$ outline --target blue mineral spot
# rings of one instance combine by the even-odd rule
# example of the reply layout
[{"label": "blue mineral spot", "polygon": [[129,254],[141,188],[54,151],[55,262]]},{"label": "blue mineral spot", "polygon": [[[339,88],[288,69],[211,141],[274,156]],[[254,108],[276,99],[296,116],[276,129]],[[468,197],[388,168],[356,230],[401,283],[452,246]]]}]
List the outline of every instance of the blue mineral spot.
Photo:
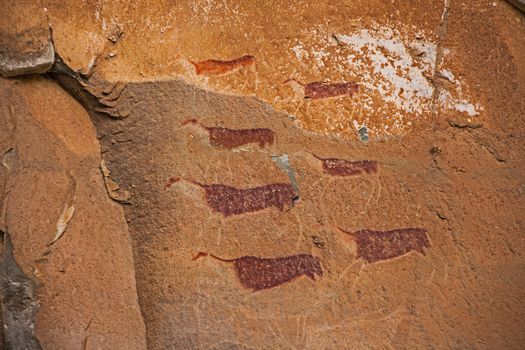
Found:
[{"label": "blue mineral spot", "polygon": [[362,126],[358,131],[361,141],[367,142],[369,138],[368,135],[368,130],[366,126]]}]

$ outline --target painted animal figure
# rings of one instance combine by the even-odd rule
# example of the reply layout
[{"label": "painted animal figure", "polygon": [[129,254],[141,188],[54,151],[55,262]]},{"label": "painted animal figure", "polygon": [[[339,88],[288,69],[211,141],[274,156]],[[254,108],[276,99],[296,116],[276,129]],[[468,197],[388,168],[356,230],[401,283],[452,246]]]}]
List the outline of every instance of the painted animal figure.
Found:
[{"label": "painted animal figure", "polygon": [[291,81],[295,82],[304,88],[304,99],[310,99],[314,100],[338,97],[347,96],[353,96],[353,94],[358,92],[359,88],[358,84],[355,82],[341,82],[333,83],[318,81],[308,83],[304,84],[297,80],[292,78],[285,81],[284,83],[287,83]]},{"label": "painted animal figure", "polygon": [[330,175],[339,176],[350,176],[357,175],[365,173],[367,174],[376,173],[378,170],[378,166],[377,161],[371,160],[362,160],[354,161],[342,159],[334,158],[321,158],[313,155],[322,162],[323,172]]},{"label": "painted animal figure", "polygon": [[430,242],[426,230],[421,228],[403,228],[385,231],[361,230],[353,233],[340,229],[343,232],[351,236],[357,246],[357,257],[361,258],[370,263],[396,258],[415,251],[425,255],[425,248],[430,248]]},{"label": "painted animal figure", "polygon": [[[226,216],[237,215],[246,213],[259,211],[273,206],[283,211],[287,207],[292,207],[294,202],[298,197],[292,185],[285,183],[277,183],[250,188],[238,188],[231,186],[219,184],[203,184],[190,180],[184,180],[197,185],[205,190],[205,196],[207,204],[213,211],[218,212]],[[182,181],[183,179],[176,177],[171,177],[166,184],[166,189],[173,185],[175,182]]]},{"label": "painted animal figure", "polygon": [[183,125],[193,124],[202,127],[208,132],[210,143],[213,146],[219,146],[231,149],[247,144],[256,143],[263,149],[266,145],[272,145],[275,141],[275,134],[271,129],[263,128],[241,129],[230,129],[222,127],[209,127],[201,125],[196,119],[191,119],[184,122]]},{"label": "painted animal figure", "polygon": [[272,258],[264,258],[252,256],[244,256],[233,259],[225,259],[204,252],[200,252],[192,259],[195,260],[205,256],[209,256],[223,262],[233,263],[238,278],[243,287],[256,291],[272,288],[291,281],[303,275],[307,276],[315,281],[315,276],[322,276],[323,272],[318,258],[308,254],[300,254],[291,256]]},{"label": "painted animal figure", "polygon": [[255,57],[250,55],[246,55],[230,60],[222,60],[212,59],[204,61],[199,62],[195,62],[189,61],[194,65],[195,69],[197,75],[211,76],[222,75],[234,71],[243,67],[247,67],[255,65]]}]

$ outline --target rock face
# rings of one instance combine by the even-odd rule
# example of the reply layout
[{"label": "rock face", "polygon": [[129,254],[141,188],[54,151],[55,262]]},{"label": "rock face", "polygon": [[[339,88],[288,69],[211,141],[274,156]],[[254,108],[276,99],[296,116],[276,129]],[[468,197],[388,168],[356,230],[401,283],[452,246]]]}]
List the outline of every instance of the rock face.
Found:
[{"label": "rock face", "polygon": [[51,36],[51,30],[47,21],[47,18],[42,8],[37,7],[29,1],[2,1],[2,11],[0,15],[0,74],[4,77],[12,77],[21,75],[47,72],[54,63],[55,52]]},{"label": "rock face", "polygon": [[[478,335],[475,331],[457,331],[448,319],[461,319],[463,323],[478,322],[466,316],[471,306],[481,313],[497,312],[484,301],[488,295],[474,301],[470,295],[480,278],[488,284],[486,291],[502,284],[519,294],[520,277],[509,281],[501,280],[491,269],[474,272],[467,266],[483,262],[468,262],[472,247],[483,247],[512,260],[513,253],[498,245],[486,226],[474,219],[485,204],[466,203],[457,192],[470,196],[483,192],[503,205],[513,200],[498,193],[517,190],[517,179],[502,183],[491,174],[477,175],[475,184],[463,175],[491,163],[492,172],[506,172],[490,154],[465,140],[441,143],[451,132],[462,138],[463,129],[453,129],[445,122],[431,140],[419,137],[405,137],[403,142],[373,143],[350,143],[341,139],[305,134],[290,119],[253,98],[221,95],[200,90],[181,82],[128,84],[121,96],[121,104],[132,103],[131,114],[123,120],[95,118],[107,166],[120,181],[131,189],[131,205],[124,207],[134,245],[138,292],[144,314],[156,316],[146,321],[149,348],[167,349],[175,344],[189,348],[255,347],[285,347],[289,343],[296,347],[321,348],[328,343],[335,347],[364,346],[357,334],[365,334],[380,345],[385,341],[373,337],[386,333],[389,345],[400,347],[413,341],[429,346],[475,345]],[[214,184],[245,189],[277,183],[289,183],[289,176],[271,159],[274,154],[286,154],[297,175],[299,198],[284,210],[272,205],[256,211],[218,211],[208,197],[207,186]],[[244,270],[230,265],[244,255],[260,259],[280,259],[308,253],[320,262],[323,275],[312,278],[300,275],[276,286],[271,283],[282,274],[278,268],[270,277],[266,268]],[[257,143],[232,148],[211,144],[208,132],[199,126],[185,124],[185,120],[204,117],[205,125],[233,129],[264,128],[275,132],[275,144],[262,148]],[[351,161],[375,162],[377,170],[350,175],[324,171],[322,159],[335,157]],[[245,280],[247,273],[253,279],[262,279],[274,287],[255,291]],[[519,205],[515,201],[495,222],[505,222],[518,213],[510,208]],[[461,148],[473,151],[476,158],[455,157],[452,150]],[[233,262],[192,258],[202,251]],[[446,151],[437,157],[430,152],[435,141]],[[236,196],[222,197],[225,205],[237,207]],[[502,344],[508,341],[493,333],[492,344]],[[438,307],[445,316],[436,319],[431,312]],[[359,232],[359,239],[352,239],[346,232]],[[461,163],[465,172],[452,170]],[[501,318],[513,314],[502,310]],[[510,325],[506,330],[517,336]],[[492,329],[489,321],[482,328]],[[422,333],[413,331],[417,324]],[[170,183],[171,178],[184,179]]]},{"label": "rock face", "polygon": [[38,303],[35,294],[35,282],[26,276],[14,258],[12,243],[8,232],[0,231],[1,238],[3,242],[2,246],[2,259],[0,262],[0,296],[2,308],[3,332],[3,342],[8,349],[21,349],[36,350],[41,349],[40,343],[34,334],[35,324],[35,316],[38,309]]},{"label": "rock face", "polygon": [[509,2],[521,11],[525,13],[525,0],[508,0]]},{"label": "rock face", "polygon": [[[2,35],[2,42],[0,50],[0,74],[4,77],[11,77],[28,74],[43,73],[47,72],[53,66],[55,52],[49,36],[49,31],[41,28],[36,28],[23,35],[27,38],[41,37],[44,42],[36,43],[32,43],[25,45],[21,44],[14,47],[9,47],[7,43],[17,43],[21,39]],[[47,34],[47,41],[45,38]]]},{"label": "rock face", "polygon": [[[131,245],[121,208],[107,196],[100,168],[100,152],[93,128],[85,110],[54,82],[41,78],[32,78],[21,81],[0,80],[0,99],[7,102],[0,110],[0,160],[0,192],[2,200],[0,227],[8,227],[14,247],[14,256],[24,273],[36,283],[35,291],[40,307],[36,317],[35,333],[43,348],[79,349],[84,348],[145,349],[144,325],[138,304]],[[72,206],[75,210],[69,220],[63,220]],[[61,229],[63,233],[53,244]]]},{"label": "rock face", "polygon": [[[0,99],[9,102],[0,107],[0,174],[0,228],[9,227],[16,260],[25,276],[33,279],[40,307],[35,320],[35,334],[43,348],[164,349],[501,348],[520,348],[525,341],[523,213],[525,172],[522,113],[525,109],[525,21],[522,14],[505,2],[424,0],[419,2],[365,1],[336,1],[329,4],[278,1],[142,3],[71,1],[65,4],[43,1],[57,52],[55,64],[46,76],[0,81]],[[22,3],[21,13],[37,9]]]}]

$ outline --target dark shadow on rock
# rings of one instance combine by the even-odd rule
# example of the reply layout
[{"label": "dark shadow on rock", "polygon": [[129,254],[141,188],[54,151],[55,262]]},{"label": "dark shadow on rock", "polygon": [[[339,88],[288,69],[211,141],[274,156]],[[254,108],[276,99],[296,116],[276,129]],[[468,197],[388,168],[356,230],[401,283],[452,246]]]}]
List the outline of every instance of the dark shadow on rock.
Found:
[{"label": "dark shadow on rock", "polygon": [[0,238],[2,241],[0,267],[0,292],[2,317],[3,337],[3,345],[5,349],[25,349],[29,350],[38,349],[42,349],[40,344],[34,333],[35,323],[35,319],[39,306],[37,298],[34,291],[35,287],[34,281],[25,275],[22,269],[17,263],[14,258],[13,251],[13,246],[9,234],[0,230]]}]

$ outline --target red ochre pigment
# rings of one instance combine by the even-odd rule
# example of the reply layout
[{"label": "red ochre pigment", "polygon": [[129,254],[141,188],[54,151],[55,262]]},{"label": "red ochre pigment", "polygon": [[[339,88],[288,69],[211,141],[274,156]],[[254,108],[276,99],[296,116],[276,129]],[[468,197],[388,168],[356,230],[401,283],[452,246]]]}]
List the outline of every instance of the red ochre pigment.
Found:
[{"label": "red ochre pigment", "polygon": [[194,65],[195,69],[197,75],[203,75],[208,76],[221,75],[243,67],[247,67],[255,64],[255,57],[250,55],[245,55],[236,59],[228,60],[220,60],[212,59],[204,61],[198,62],[190,62]]},{"label": "red ochre pigment", "polygon": [[[259,211],[273,206],[283,211],[285,207],[291,207],[297,196],[292,185],[284,183],[277,183],[251,188],[240,188],[219,184],[201,184],[197,182],[189,180],[185,180],[204,188],[205,192],[205,197],[208,205],[213,211],[222,213],[225,216],[237,215],[246,213]],[[166,184],[166,188],[170,187],[173,183],[184,180],[177,177],[171,177]]]},{"label": "red ochre pigment", "polygon": [[347,176],[358,175],[364,173],[370,174],[371,173],[376,173],[378,170],[378,166],[376,161],[370,160],[364,160],[352,161],[343,159],[333,158],[321,158],[314,155],[317,159],[322,160],[323,171],[327,174],[337,176]]},{"label": "red ochre pigment", "polygon": [[319,260],[315,257],[309,254],[300,254],[291,256],[274,258],[263,258],[252,256],[244,256],[234,259],[224,259],[204,252],[200,252],[192,259],[194,260],[208,255],[216,259],[224,262],[233,263],[237,275],[241,284],[246,288],[256,291],[272,288],[291,281],[303,275],[307,276],[314,281],[316,275],[321,276],[323,274]]},{"label": "red ochre pigment", "polygon": [[430,242],[426,229],[416,228],[404,228],[385,231],[361,230],[353,233],[340,229],[344,232],[351,236],[356,243],[357,247],[357,257],[365,260],[370,263],[391,259],[404,255],[412,251],[416,251],[424,255],[425,253],[424,248],[430,248]]},{"label": "red ochre pigment", "polygon": [[196,119],[191,119],[183,123],[183,125],[190,124],[195,124],[200,126],[208,132],[210,144],[214,146],[220,146],[231,149],[247,144],[256,143],[262,148],[268,145],[272,145],[275,140],[275,134],[272,130],[265,128],[239,129],[231,129],[220,127],[208,127],[200,125]]}]

